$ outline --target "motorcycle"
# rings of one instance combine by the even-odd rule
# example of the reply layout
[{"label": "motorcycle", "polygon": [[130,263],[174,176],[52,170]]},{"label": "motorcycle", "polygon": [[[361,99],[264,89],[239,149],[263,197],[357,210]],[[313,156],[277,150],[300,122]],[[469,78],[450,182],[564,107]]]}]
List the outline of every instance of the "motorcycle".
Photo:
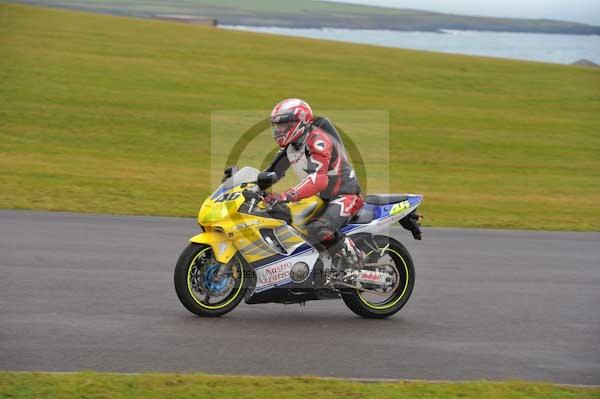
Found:
[{"label": "motorcycle", "polygon": [[415,212],[423,199],[423,195],[405,194],[386,194],[366,195],[363,207],[341,230],[364,253],[364,260],[349,268],[338,256],[308,243],[306,223],[323,209],[325,202],[316,196],[287,204],[279,203],[267,207],[262,200],[268,188],[277,180],[274,173],[261,172],[251,167],[226,169],[222,184],[202,205],[198,215],[198,222],[203,231],[190,239],[190,243],[180,256],[174,271],[174,283],[177,296],[185,308],[197,315],[207,317],[221,316],[233,310],[243,299],[247,304],[276,303],[290,304],[316,300],[341,298],[354,313],[366,318],[383,318],[393,315],[405,305],[411,295],[415,280],[414,263],[407,249],[394,238],[378,233],[397,222],[412,233],[414,238],[420,240],[419,215]]}]

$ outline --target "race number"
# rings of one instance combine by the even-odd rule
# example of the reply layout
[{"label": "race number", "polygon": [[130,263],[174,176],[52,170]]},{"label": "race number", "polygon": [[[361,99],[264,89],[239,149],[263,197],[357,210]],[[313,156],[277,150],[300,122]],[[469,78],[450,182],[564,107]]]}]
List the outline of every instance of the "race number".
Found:
[{"label": "race number", "polygon": [[217,198],[214,202],[222,202],[231,201],[236,199],[240,197],[241,193],[242,192],[235,192],[231,193],[226,193]]}]

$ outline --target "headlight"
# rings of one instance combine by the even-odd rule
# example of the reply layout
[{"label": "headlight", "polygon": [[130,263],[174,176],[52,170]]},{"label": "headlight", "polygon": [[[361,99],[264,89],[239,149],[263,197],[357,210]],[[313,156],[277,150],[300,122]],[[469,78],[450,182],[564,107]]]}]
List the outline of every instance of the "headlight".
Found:
[{"label": "headlight", "polygon": [[207,206],[203,206],[200,211],[199,215],[198,220],[200,224],[206,224],[215,222],[220,220],[228,216],[228,211],[227,207],[223,204],[214,204],[209,207]]}]

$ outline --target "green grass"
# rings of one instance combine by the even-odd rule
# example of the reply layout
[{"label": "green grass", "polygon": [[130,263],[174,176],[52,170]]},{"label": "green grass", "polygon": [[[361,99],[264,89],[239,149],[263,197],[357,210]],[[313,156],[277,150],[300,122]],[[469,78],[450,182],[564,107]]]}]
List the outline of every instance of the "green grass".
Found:
[{"label": "green grass", "polygon": [[[410,51],[224,30],[148,20],[140,20],[0,3],[0,207],[7,208],[131,214],[193,216],[209,190],[211,111],[261,109],[267,113],[276,101],[289,97],[306,98],[316,111],[327,109],[353,110],[374,109],[390,111],[390,148],[373,139],[366,124],[348,126],[348,121],[336,119],[362,151],[376,154],[389,150],[391,174],[390,191],[425,193],[426,225],[600,231],[600,72],[589,68]],[[387,167],[382,163],[368,171],[377,177]],[[381,181],[369,181],[370,192],[386,184]]]},{"label": "green grass", "polygon": [[63,398],[108,398],[112,399],[125,398],[214,398],[276,398],[280,399],[303,398],[382,398],[434,398],[439,399],[462,398],[487,398],[491,399],[508,398],[546,399],[563,398],[578,398],[585,399],[600,398],[600,389],[592,388],[559,386],[545,383],[513,382],[486,382],[432,383],[420,382],[368,383],[322,379],[310,377],[257,377],[235,376],[213,376],[198,374],[149,374],[129,375],[85,372],[72,374],[28,373],[0,372],[0,398],[42,398],[46,399]]}]

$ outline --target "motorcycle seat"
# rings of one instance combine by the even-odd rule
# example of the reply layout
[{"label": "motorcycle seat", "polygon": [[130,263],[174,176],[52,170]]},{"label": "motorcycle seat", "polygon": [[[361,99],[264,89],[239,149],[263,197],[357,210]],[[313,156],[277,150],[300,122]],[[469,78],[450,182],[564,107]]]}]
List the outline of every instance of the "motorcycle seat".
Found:
[{"label": "motorcycle seat", "polygon": [[408,196],[404,194],[372,194],[365,197],[365,202],[369,204],[378,205],[384,205],[401,202],[407,200]]}]

